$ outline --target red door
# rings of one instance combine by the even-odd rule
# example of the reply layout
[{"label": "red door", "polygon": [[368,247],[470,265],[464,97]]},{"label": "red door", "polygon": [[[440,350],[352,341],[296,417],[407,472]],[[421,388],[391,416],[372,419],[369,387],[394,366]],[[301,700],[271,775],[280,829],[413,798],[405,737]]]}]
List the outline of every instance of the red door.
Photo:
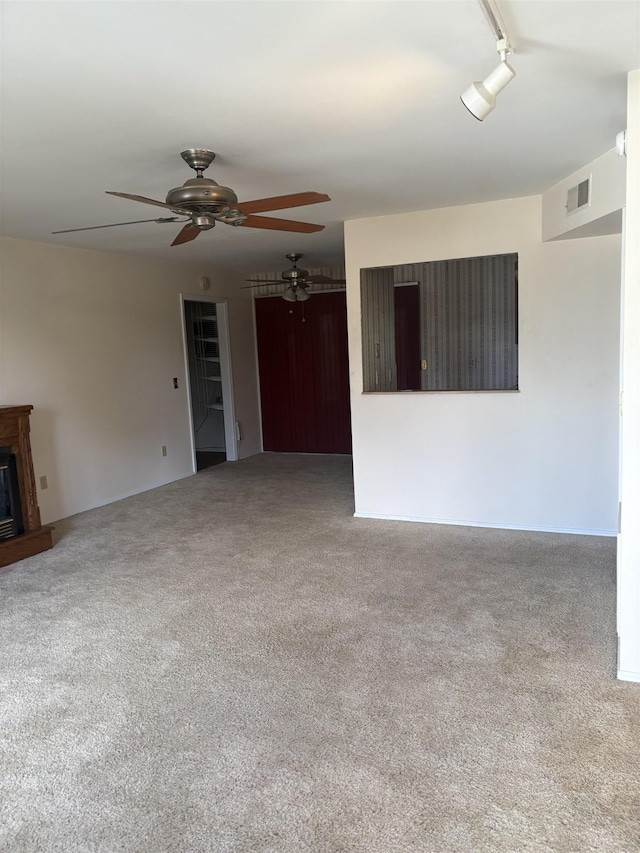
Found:
[{"label": "red door", "polygon": [[259,298],[255,300],[264,451],[323,453],[351,453],[351,440],[347,344],[346,293],[342,292],[316,292],[305,303],[289,303],[278,297]]},{"label": "red door", "polygon": [[419,285],[394,286],[395,344],[397,384],[397,390],[421,390],[421,371],[420,367],[421,357],[420,300]]}]

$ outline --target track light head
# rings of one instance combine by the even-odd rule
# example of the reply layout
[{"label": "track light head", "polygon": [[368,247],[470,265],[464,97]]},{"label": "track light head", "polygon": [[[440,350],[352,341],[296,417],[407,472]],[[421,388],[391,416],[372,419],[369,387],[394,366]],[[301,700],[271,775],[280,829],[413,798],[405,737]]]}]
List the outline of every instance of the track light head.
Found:
[{"label": "track light head", "polygon": [[483,82],[474,82],[461,96],[461,100],[464,105],[474,117],[482,121],[495,109],[496,97],[508,84],[516,74],[515,70],[510,66],[506,59],[502,59],[498,66],[488,76]]},{"label": "track light head", "polygon": [[[461,101],[474,117],[481,121],[489,115],[495,107],[496,97],[517,74],[507,61],[507,56],[512,52],[507,38],[504,34],[496,41],[496,48],[501,60],[498,66],[481,82],[476,80],[461,96]],[[486,0],[478,0],[484,9]]]}]

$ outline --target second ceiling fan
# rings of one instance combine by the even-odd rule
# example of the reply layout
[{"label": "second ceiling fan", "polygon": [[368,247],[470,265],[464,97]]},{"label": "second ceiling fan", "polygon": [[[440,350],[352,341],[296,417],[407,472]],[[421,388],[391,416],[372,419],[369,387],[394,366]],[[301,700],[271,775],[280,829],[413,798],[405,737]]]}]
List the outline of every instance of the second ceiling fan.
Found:
[{"label": "second ceiling fan", "polygon": [[[169,191],[164,202],[133,194],[107,191],[111,195],[164,208],[179,216],[187,217],[187,222],[170,245],[175,246],[194,240],[203,231],[213,228],[218,221],[229,225],[303,233],[310,233],[323,230],[324,226],[311,223],[260,216],[255,214],[271,211],[331,201],[328,195],[315,192],[304,192],[244,202],[239,202],[233,190],[202,175],[215,158],[215,152],[205,149],[188,149],[180,153],[182,158],[196,173],[196,178],[189,179],[184,184]],[[52,232],[56,234],[133,224],[132,221],[110,225],[70,229]],[[157,219],[137,221],[162,223],[175,221],[177,217],[165,217]]]},{"label": "second ceiling fan", "polygon": [[310,298],[309,287],[315,283],[345,285],[347,280],[341,279],[333,279],[324,275],[310,275],[309,271],[297,267],[297,261],[303,256],[298,253],[288,253],[285,257],[292,262],[292,267],[282,272],[280,279],[260,281],[255,279],[248,279],[253,283],[242,289],[248,289],[268,285],[285,283],[287,286],[282,296],[285,301],[294,302],[298,301],[303,302]]}]

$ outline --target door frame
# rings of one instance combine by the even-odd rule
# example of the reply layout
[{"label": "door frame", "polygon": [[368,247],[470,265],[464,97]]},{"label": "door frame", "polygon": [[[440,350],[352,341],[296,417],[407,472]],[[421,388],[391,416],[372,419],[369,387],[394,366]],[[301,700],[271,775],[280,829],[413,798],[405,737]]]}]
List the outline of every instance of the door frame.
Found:
[{"label": "door frame", "polygon": [[223,418],[225,433],[225,443],[226,461],[238,461],[238,447],[234,397],[233,392],[233,380],[228,319],[228,299],[206,294],[180,294],[180,304],[186,383],[188,417],[190,428],[190,440],[192,460],[192,472],[197,473],[195,438],[191,394],[191,379],[188,352],[185,306],[186,302],[212,303],[216,305],[222,385],[223,407]]}]

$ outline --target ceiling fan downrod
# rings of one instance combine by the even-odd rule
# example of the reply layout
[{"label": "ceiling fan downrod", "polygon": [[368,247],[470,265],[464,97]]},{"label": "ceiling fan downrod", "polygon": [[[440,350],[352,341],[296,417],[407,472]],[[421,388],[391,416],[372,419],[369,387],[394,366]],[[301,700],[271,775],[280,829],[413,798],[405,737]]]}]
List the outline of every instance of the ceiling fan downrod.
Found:
[{"label": "ceiling fan downrod", "polygon": [[216,156],[214,152],[206,149],[197,149],[187,149],[181,152],[181,157],[190,167],[196,171],[198,178],[202,178],[204,172],[213,161]]},{"label": "ceiling fan downrod", "polygon": [[297,260],[303,256],[299,253],[287,253],[286,258],[292,261],[292,267],[281,274],[282,279],[294,285],[300,280],[302,281],[306,281],[309,275],[309,271],[297,267]]}]

